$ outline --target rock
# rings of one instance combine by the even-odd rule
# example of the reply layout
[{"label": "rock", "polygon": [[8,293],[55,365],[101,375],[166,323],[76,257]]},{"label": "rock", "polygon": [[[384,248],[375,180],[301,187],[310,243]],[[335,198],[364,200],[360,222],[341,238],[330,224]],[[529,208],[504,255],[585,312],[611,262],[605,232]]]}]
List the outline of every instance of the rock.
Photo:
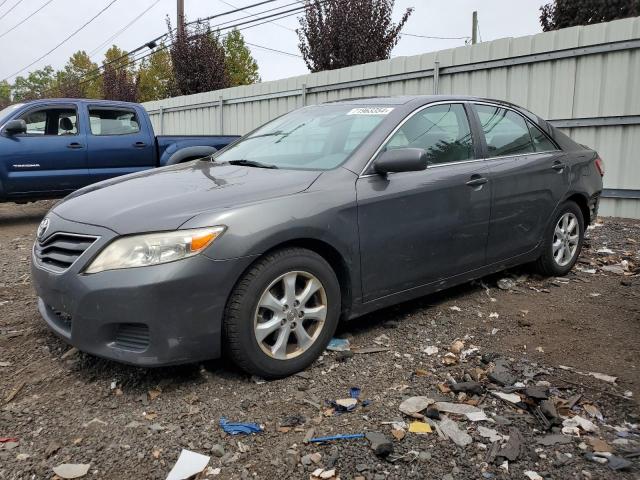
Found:
[{"label": "rock", "polygon": [[482,426],[478,426],[477,432],[481,437],[486,438],[491,442],[497,442],[502,440],[503,436],[493,429],[487,428]]},{"label": "rock", "polygon": [[598,431],[598,428],[593,422],[578,415],[577,415],[569,419],[564,420],[562,424],[563,426],[568,428],[579,427],[586,432],[594,432]]},{"label": "rock", "polygon": [[488,373],[488,378],[493,382],[498,384],[502,386],[511,386],[517,382],[517,378],[511,373],[509,363],[504,360],[499,359],[495,361],[495,366],[492,372]]},{"label": "rock", "polygon": [[221,463],[225,465],[229,465],[234,463],[238,461],[241,455],[237,452],[234,453],[230,452],[226,452],[221,459]]},{"label": "rock", "polygon": [[540,403],[540,408],[543,414],[550,420],[555,421],[559,421],[559,416],[556,408],[554,404],[551,400],[545,400]]},{"label": "rock", "polygon": [[428,397],[422,396],[415,396],[407,399],[402,402],[399,407],[400,411],[405,414],[417,418],[424,418],[424,416],[419,412],[421,412],[431,405],[434,404],[434,400]]},{"label": "rock", "polygon": [[225,454],[224,446],[221,444],[214,444],[210,451],[213,456],[220,458],[222,458]]},{"label": "rock", "polygon": [[335,356],[336,361],[341,362],[345,362],[353,357],[354,355],[353,351],[349,350],[345,351],[340,351],[336,353],[336,358]]},{"label": "rock", "polygon": [[524,391],[525,395],[526,395],[537,400],[544,400],[548,398],[548,389],[544,387],[538,386],[528,386]]},{"label": "rock", "polygon": [[472,381],[468,382],[462,382],[454,384],[450,386],[451,390],[456,393],[462,392],[467,393],[478,394],[478,395],[482,393],[483,389],[482,385],[477,382]]},{"label": "rock", "polygon": [[297,450],[293,449],[287,449],[285,453],[285,463],[291,467],[292,467],[298,464],[300,460],[300,456]]},{"label": "rock", "polygon": [[615,471],[624,470],[628,469],[632,466],[632,462],[624,458],[613,455],[608,458],[608,467]]},{"label": "rock", "polygon": [[608,459],[604,457],[597,456],[591,453],[585,453],[585,458],[590,461],[598,463],[603,464],[603,465],[608,463]]},{"label": "rock", "polygon": [[367,432],[365,436],[370,443],[370,446],[376,455],[383,457],[387,456],[393,452],[393,444],[391,440],[387,437],[381,433],[377,432]]},{"label": "rock", "polygon": [[541,445],[548,446],[559,444],[569,444],[573,442],[572,438],[568,436],[559,434],[553,434],[540,437],[537,438],[537,443]]},{"label": "rock", "polygon": [[418,460],[423,462],[427,462],[431,461],[432,457],[431,453],[426,451],[420,451],[418,455]]},{"label": "rock", "polygon": [[445,416],[443,416],[438,425],[443,434],[457,445],[463,447],[469,445],[473,441],[470,435],[469,435],[464,431],[459,428],[457,423]]},{"label": "rock", "polygon": [[510,290],[516,287],[516,281],[510,278],[503,278],[499,280],[498,279],[497,286],[502,290]]},{"label": "rock", "polygon": [[517,460],[520,455],[524,443],[524,439],[520,431],[516,428],[509,428],[509,439],[507,443],[500,449],[497,455],[499,457],[503,457],[512,462]]},{"label": "rock", "polygon": [[79,478],[87,474],[91,464],[62,464],[52,468],[55,474],[63,479],[72,479]]}]

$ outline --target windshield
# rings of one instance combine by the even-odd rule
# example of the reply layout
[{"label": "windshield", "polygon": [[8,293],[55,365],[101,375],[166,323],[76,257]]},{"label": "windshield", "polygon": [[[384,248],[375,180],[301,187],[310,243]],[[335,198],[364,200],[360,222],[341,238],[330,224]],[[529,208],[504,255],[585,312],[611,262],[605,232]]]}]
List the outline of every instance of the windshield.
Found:
[{"label": "windshield", "polygon": [[346,105],[342,104],[307,107],[292,112],[270,122],[242,139],[237,143],[214,157],[216,162],[230,162],[248,166],[260,166],[271,168],[315,170],[329,170],[342,164],[347,158],[393,109],[392,107]]},{"label": "windshield", "polygon": [[4,119],[5,117],[9,116],[11,112],[12,112],[25,104],[15,104],[7,107],[1,110],[0,111],[0,121]]}]

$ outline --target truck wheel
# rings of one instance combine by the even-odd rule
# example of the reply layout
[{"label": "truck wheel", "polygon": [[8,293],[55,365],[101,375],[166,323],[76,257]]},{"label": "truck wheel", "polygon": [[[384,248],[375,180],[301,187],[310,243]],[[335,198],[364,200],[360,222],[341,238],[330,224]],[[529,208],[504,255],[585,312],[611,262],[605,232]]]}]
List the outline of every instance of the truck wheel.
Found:
[{"label": "truck wheel", "polygon": [[266,378],[278,378],[287,376],[306,368],[323,352],[335,331],[341,309],[340,287],[335,274],[330,265],[317,253],[301,248],[286,248],[269,254],[253,265],[236,286],[227,303],[224,321],[225,351],[237,365],[248,373]]},{"label": "truck wheel", "polygon": [[558,210],[546,230],[542,254],[536,263],[536,267],[539,272],[548,276],[562,276],[568,273],[576,263],[581,250],[584,238],[584,221],[582,212],[578,205],[572,201],[566,201]]}]

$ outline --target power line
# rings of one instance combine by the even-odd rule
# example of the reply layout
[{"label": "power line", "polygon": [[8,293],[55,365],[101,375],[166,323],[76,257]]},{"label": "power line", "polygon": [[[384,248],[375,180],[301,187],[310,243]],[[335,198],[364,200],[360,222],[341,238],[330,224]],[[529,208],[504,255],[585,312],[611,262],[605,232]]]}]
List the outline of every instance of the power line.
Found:
[{"label": "power line", "polygon": [[[279,27],[290,31],[295,32],[295,29],[290,28],[286,26],[273,22],[273,24]],[[225,0],[219,0],[220,2],[229,6],[233,8],[238,8],[238,7],[230,3]],[[258,14],[253,14],[249,16],[255,16]],[[242,10],[245,11],[247,10]]]},{"label": "power line", "polygon": [[119,30],[114,34],[89,53],[89,57],[93,56],[96,53],[105,46],[125,31],[130,27],[150,10],[158,4],[161,0],[157,0],[139,14],[126,25]]},{"label": "power line", "polygon": [[421,38],[429,39],[448,40],[465,40],[471,37],[466,36],[460,37],[451,37],[433,36],[429,36],[414,34],[401,32],[400,35],[403,36],[407,36]]},{"label": "power line", "polygon": [[65,43],[91,23],[115,3],[118,0],[111,0],[110,3],[101,10],[93,17],[55,46],[43,55],[38,58],[29,64],[22,68],[16,72],[4,78],[5,81],[21,73],[43,59]]},{"label": "power line", "polygon": [[0,4],[0,9],[7,1],[7,0],[3,0]]},{"label": "power line", "polygon": [[11,32],[24,23],[33,16],[43,9],[54,0],[49,0],[37,9],[28,15],[26,17],[11,28],[0,35],[0,39],[6,35]]},{"label": "power line", "polygon": [[[254,20],[243,22],[225,27],[223,29],[233,29],[239,26],[263,20],[265,21],[255,24],[246,26],[242,28],[238,28],[238,30],[243,30],[274,21],[273,20],[264,20],[274,17],[280,19],[289,17],[313,7],[313,4],[311,7],[305,6],[298,7],[292,14],[291,11],[282,12],[258,18]],[[104,75],[104,71],[107,66],[126,58],[135,53],[146,46],[145,45],[109,62],[103,64],[103,66],[89,72],[79,79],[78,87],[79,86],[95,80]],[[174,43],[167,43],[157,48],[153,51],[139,56],[121,65],[118,65],[117,68],[125,68],[147,58],[156,53],[171,47]],[[254,44],[254,46],[271,50],[276,51],[275,49]],[[278,53],[295,56],[298,55],[282,51],[278,51]],[[321,5],[329,0],[320,0]],[[219,25],[214,25],[212,29],[218,29]],[[98,73],[90,78],[87,78],[94,73]]]},{"label": "power line", "polygon": [[246,44],[254,47],[282,54],[289,56],[300,58],[304,58],[300,55],[296,54],[276,49],[248,42],[245,41]]},{"label": "power line", "polygon": [[[3,14],[0,16],[0,20],[2,19],[9,13],[19,5],[24,0],[19,0]],[[2,3],[2,4],[3,5],[5,2]]]}]

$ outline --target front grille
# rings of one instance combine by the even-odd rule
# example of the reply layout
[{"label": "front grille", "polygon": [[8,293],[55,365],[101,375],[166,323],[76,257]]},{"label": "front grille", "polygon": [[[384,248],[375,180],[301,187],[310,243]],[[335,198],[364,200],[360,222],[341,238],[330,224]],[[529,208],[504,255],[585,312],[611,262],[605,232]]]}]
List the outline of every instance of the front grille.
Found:
[{"label": "front grille", "polygon": [[123,324],[118,324],[115,339],[115,347],[136,352],[142,352],[148,348],[150,340],[149,337],[149,330],[147,325],[136,323],[121,323]]},{"label": "front grille", "polygon": [[55,233],[42,242],[36,241],[34,249],[34,253],[40,264],[57,272],[62,272],[67,269],[96,241],[97,237],[91,236],[67,233]]}]

